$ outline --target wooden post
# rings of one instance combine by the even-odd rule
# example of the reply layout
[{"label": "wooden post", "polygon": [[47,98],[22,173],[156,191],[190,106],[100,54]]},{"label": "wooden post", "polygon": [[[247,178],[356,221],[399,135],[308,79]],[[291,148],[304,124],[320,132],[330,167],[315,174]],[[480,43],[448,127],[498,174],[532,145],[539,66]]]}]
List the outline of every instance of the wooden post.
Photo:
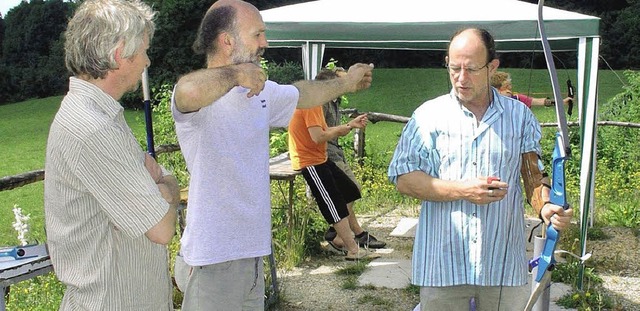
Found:
[{"label": "wooden post", "polygon": [[356,129],[354,133],[354,148],[356,155],[356,160],[358,164],[358,165],[363,166],[364,164],[365,148],[365,130],[363,129]]}]

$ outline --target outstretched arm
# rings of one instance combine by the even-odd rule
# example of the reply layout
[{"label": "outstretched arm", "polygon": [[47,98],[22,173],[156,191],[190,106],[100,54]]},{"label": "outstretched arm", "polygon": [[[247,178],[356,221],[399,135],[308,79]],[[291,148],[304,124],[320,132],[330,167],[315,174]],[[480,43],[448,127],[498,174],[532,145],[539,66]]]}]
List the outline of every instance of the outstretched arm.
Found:
[{"label": "outstretched arm", "polygon": [[308,128],[309,133],[312,140],[317,144],[329,141],[333,139],[338,137],[347,135],[353,128],[362,128],[366,127],[367,118],[367,114],[362,114],[350,121],[345,124],[327,128],[326,130],[322,130],[322,128],[318,126]]},{"label": "outstretched arm", "polygon": [[216,100],[220,98],[230,91],[234,86],[241,86],[250,90],[247,96],[250,97],[259,94],[264,87],[266,76],[260,67],[252,63],[242,63],[244,64],[231,65],[220,67],[203,69],[192,72],[181,77],[176,84],[175,93],[175,103],[178,110],[183,113],[193,112],[211,104]]},{"label": "outstretched arm", "polygon": [[297,87],[299,91],[299,98],[297,108],[309,108],[321,105],[346,93],[354,92],[366,89],[370,87],[372,79],[372,75],[373,65],[359,63],[350,67],[346,75],[335,79],[316,81],[318,80],[302,80],[292,84]]}]

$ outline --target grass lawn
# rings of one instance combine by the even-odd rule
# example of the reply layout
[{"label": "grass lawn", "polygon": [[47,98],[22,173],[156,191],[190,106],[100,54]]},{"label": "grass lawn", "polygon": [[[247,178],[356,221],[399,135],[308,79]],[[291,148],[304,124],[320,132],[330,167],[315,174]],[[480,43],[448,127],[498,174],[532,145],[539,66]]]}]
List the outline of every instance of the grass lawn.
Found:
[{"label": "grass lawn", "polygon": [[[425,101],[449,92],[450,88],[445,69],[374,69],[374,79],[371,89],[358,93],[348,95],[350,108],[356,108],[362,112],[380,112],[405,116],[409,117],[416,108]],[[514,91],[535,97],[554,97],[547,70],[512,69],[503,69],[511,74],[514,87]],[[366,135],[367,152],[388,151],[393,151],[403,125],[389,122],[380,122],[367,126]],[[618,76],[622,77],[622,71],[613,71],[599,71],[598,93],[600,99],[599,106],[605,105],[606,101],[622,91],[623,82],[619,80]],[[533,111],[541,122],[556,122],[555,108],[551,107],[534,107]],[[569,74],[574,86],[577,84],[576,70],[560,71],[561,92],[564,97],[567,93],[565,82]],[[569,121],[578,121],[578,107],[575,105],[572,116],[567,116]]]},{"label": "grass lawn", "polygon": [[[0,160],[0,177],[8,176],[34,170],[44,169],[46,142],[50,125],[63,97],[57,96],[43,99],[29,100],[24,102],[4,105],[0,105],[0,147]],[[43,198],[43,183],[39,182],[11,190],[0,192],[0,245],[17,245],[16,234],[12,227],[14,216],[12,209],[15,204],[19,205],[25,214],[31,214],[31,237],[42,243],[45,239],[44,231]],[[128,123],[135,132],[144,134],[143,112],[126,110],[124,115]]]}]

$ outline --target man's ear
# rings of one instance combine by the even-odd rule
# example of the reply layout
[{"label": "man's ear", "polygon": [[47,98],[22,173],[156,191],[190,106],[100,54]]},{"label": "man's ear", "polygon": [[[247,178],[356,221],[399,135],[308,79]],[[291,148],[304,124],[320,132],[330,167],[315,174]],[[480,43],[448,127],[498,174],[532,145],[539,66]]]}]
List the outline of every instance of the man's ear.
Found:
[{"label": "man's ear", "polygon": [[499,59],[493,59],[489,64],[490,71],[493,73],[495,73],[496,72],[498,68],[500,63]]},{"label": "man's ear", "polygon": [[217,45],[221,47],[222,47],[226,54],[230,55],[231,54],[233,50],[233,46],[235,45],[235,39],[230,33],[226,32],[221,32],[217,39],[219,44]]},{"label": "man's ear", "polygon": [[118,46],[115,51],[114,55],[114,59],[117,65],[117,69],[118,68],[122,67],[120,66],[124,60],[123,56],[124,44],[123,42],[120,42]]}]

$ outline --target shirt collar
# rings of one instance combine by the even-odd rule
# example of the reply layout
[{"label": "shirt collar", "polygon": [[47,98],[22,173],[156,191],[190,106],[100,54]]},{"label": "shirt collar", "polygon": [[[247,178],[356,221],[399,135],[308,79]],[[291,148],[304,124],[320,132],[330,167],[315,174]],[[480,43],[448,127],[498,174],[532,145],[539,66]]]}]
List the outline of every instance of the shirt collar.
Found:
[{"label": "shirt collar", "polygon": [[89,98],[99,108],[105,112],[108,116],[114,117],[124,110],[120,103],[97,86],[94,84],[84,80],[74,77],[70,77],[69,91],[75,93],[79,93]]}]

